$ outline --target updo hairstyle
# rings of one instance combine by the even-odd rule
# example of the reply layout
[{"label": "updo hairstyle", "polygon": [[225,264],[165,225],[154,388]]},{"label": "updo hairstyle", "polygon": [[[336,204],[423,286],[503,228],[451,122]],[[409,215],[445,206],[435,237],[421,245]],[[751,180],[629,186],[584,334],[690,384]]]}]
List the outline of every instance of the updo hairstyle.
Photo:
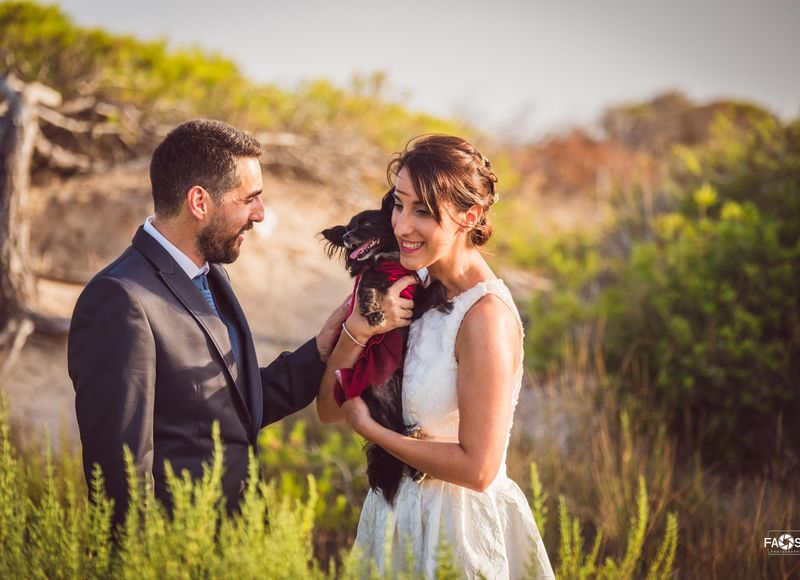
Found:
[{"label": "updo hairstyle", "polygon": [[469,142],[459,137],[437,134],[430,134],[411,139],[402,152],[394,154],[387,168],[387,178],[393,186],[400,170],[406,168],[414,188],[423,203],[439,224],[442,219],[442,207],[450,206],[457,212],[466,211],[475,204],[484,208],[480,218],[469,233],[469,241],[476,246],[482,246],[490,239],[493,228],[488,214],[490,207],[500,199],[496,190],[497,176],[492,172],[490,162]]}]

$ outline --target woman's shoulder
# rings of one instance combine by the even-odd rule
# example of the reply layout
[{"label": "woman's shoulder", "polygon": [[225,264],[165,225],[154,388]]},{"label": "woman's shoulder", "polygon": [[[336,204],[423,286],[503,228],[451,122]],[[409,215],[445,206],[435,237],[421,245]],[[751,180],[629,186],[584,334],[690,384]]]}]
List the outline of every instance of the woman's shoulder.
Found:
[{"label": "woman's shoulder", "polygon": [[518,313],[510,294],[500,279],[492,279],[478,284],[470,292],[474,291],[474,295],[470,299],[460,324],[459,336],[465,335],[479,337],[518,336],[520,329],[520,322]]},{"label": "woman's shoulder", "polygon": [[496,293],[488,292],[478,297],[465,313],[461,325],[463,327],[474,327],[479,329],[488,331],[492,329],[509,325],[516,329],[517,325],[517,315],[516,310],[513,304],[509,305],[508,300],[504,297]]},{"label": "woman's shoulder", "polygon": [[518,352],[521,346],[522,332],[518,317],[500,296],[492,293],[486,293],[479,298],[466,313],[456,336],[455,347],[456,361],[468,359],[481,360],[499,360],[504,358],[503,353],[509,354]]}]

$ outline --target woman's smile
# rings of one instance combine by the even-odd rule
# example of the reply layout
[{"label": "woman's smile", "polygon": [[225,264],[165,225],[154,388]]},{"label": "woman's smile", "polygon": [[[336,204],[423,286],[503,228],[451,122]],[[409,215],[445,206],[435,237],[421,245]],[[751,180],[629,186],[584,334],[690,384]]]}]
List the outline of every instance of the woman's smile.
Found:
[{"label": "woman's smile", "polygon": [[413,253],[419,250],[424,244],[424,242],[413,242],[405,240],[399,240],[400,250],[401,248],[402,253],[407,254]]}]

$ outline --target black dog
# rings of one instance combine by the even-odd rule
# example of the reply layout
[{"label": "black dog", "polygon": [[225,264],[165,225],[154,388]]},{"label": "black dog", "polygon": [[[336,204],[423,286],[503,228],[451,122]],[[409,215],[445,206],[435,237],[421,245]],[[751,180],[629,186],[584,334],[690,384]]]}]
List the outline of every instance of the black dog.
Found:
[{"label": "black dog", "polygon": [[[391,212],[394,204],[392,189],[384,197],[381,209],[364,211],[354,216],[346,226],[340,225],[324,230],[321,234],[327,241],[326,251],[329,257],[344,255],[346,269],[358,282],[357,307],[372,327],[379,325],[385,320],[380,305],[382,298],[395,280],[408,273],[399,264],[399,248],[391,226]],[[402,409],[402,393],[403,355],[406,346],[407,328],[399,328],[385,335],[380,346],[384,351],[378,356],[388,356],[392,362],[391,374],[381,382],[367,384],[361,394],[373,418],[382,425],[398,433],[415,436],[415,426],[405,424]],[[368,479],[371,487],[382,492],[387,501],[392,504],[404,472],[418,481],[423,475],[373,443],[368,443],[366,447]],[[452,306],[446,300],[443,286],[435,281],[424,288],[420,283],[415,290],[413,319],[421,317],[424,312],[433,307],[446,311]],[[370,376],[368,371],[360,376]],[[389,352],[397,348],[400,352]]]}]

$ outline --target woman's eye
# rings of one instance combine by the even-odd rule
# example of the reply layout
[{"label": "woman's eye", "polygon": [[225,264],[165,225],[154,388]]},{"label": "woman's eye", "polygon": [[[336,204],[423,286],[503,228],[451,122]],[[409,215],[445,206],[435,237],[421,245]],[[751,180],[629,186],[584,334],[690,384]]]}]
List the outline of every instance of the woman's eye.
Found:
[{"label": "woman's eye", "polygon": [[423,216],[429,216],[430,214],[430,212],[426,209],[417,209],[416,212],[418,215]]}]

